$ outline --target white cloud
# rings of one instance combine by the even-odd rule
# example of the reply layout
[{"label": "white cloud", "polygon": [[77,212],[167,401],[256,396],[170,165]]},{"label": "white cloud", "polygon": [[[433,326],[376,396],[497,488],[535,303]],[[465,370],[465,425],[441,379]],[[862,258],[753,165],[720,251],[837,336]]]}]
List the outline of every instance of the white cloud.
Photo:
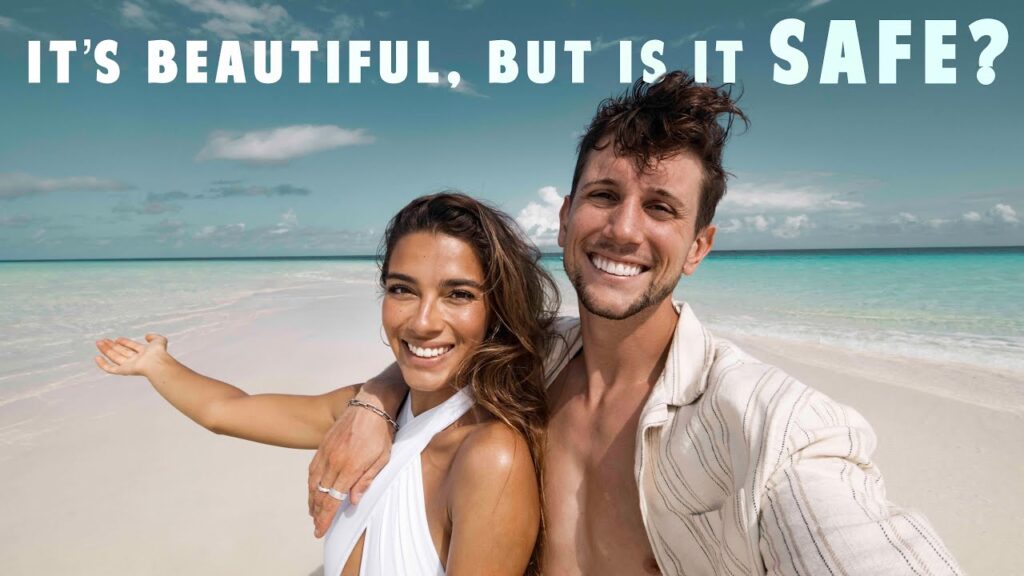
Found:
[{"label": "white cloud", "polygon": [[628,41],[635,43],[642,42],[645,38],[641,36],[628,36],[613,40],[605,41],[602,37],[598,37],[591,45],[593,53],[601,52],[605,50],[614,49],[618,50],[621,42]]},{"label": "white cloud", "polygon": [[280,219],[276,226],[268,231],[267,233],[271,235],[276,235],[287,234],[298,226],[298,219],[296,214],[293,209],[289,208],[287,211],[281,214]]},{"label": "white cloud", "polygon": [[810,0],[799,9],[799,11],[804,12],[808,11],[826,4],[832,0]]},{"label": "white cloud", "polygon": [[797,216],[787,216],[781,225],[772,230],[771,234],[780,238],[790,239],[798,237],[805,231],[816,227],[805,213]]},{"label": "white cloud", "polygon": [[762,215],[757,215],[755,216],[745,217],[744,220],[745,224],[750,227],[759,232],[764,232],[774,223],[774,219],[769,219]]},{"label": "white cloud", "polygon": [[1010,224],[1019,224],[1020,221],[1016,212],[1012,207],[1006,204],[997,204],[989,211],[989,215],[998,222]]},{"label": "white cloud", "polygon": [[122,3],[120,13],[122,22],[126,27],[140,29],[146,31],[155,31],[157,28],[155,11],[142,0],[136,2],[126,1]]},{"label": "white cloud", "polygon": [[747,216],[730,218],[718,225],[719,230],[725,233],[749,232],[754,233],[769,233],[775,237],[787,239],[796,238],[806,231],[817,227],[810,220],[809,215],[803,214],[780,218],[759,214]]},{"label": "white cloud", "polygon": [[39,228],[32,234],[31,239],[32,241],[37,243],[43,240],[47,232],[46,228]]},{"label": "white cloud", "polygon": [[46,33],[32,28],[21,23],[9,17],[0,16],[0,31],[8,32],[33,39],[49,39],[53,36]]},{"label": "white cloud", "polygon": [[916,215],[906,212],[900,212],[895,216],[891,219],[892,223],[899,225],[915,225],[919,223],[919,219]]},{"label": "white cloud", "polygon": [[218,199],[240,197],[309,196],[312,192],[307,188],[284,184],[272,186],[260,185],[246,185],[238,181],[218,181],[205,193],[193,197],[197,199]]},{"label": "white cloud", "polygon": [[487,96],[479,92],[474,84],[460,75],[459,83],[453,88],[448,80],[449,70],[443,69],[437,69],[438,81],[434,83],[428,83],[426,86],[442,88],[449,88],[454,92],[468,96],[487,98]]},{"label": "white cloud", "polygon": [[855,209],[864,206],[860,202],[843,199],[839,193],[825,191],[815,186],[800,186],[792,187],[774,183],[755,184],[742,183],[731,186],[720,205],[720,209],[727,214],[734,214],[788,212],[798,211],[803,212],[842,211]]},{"label": "white cloud", "polygon": [[672,42],[672,46],[677,47],[698,40],[707,40],[707,35],[717,27],[713,25],[691,33],[682,38],[676,40]]},{"label": "white cloud", "polygon": [[100,178],[92,176],[82,176],[59,178],[43,178],[21,173],[0,173],[0,200],[9,200],[21,197],[36,196],[53,192],[76,191],[121,191],[134,189],[133,185],[117,180]]},{"label": "white cloud", "polygon": [[295,125],[260,131],[254,131],[241,134],[222,131],[212,133],[204,147],[197,156],[198,160],[220,159],[235,160],[256,164],[282,164],[299,157],[344,146],[372,143],[373,138],[361,129],[352,130],[333,125]]},{"label": "white cloud", "polygon": [[179,212],[181,208],[179,205],[167,202],[152,200],[147,200],[140,205],[136,205],[125,203],[118,204],[113,209],[114,213],[148,215],[155,215],[167,213]]},{"label": "white cloud", "polygon": [[352,38],[354,34],[364,27],[364,20],[360,17],[354,17],[347,14],[338,14],[332,19],[329,31],[330,40],[335,40],[346,41]]},{"label": "white cloud", "polygon": [[186,229],[186,225],[183,221],[176,219],[164,219],[159,224],[149,227],[147,231],[155,234],[157,244],[170,244],[176,248],[180,248],[184,244]]},{"label": "white cloud", "polygon": [[729,234],[730,233],[738,232],[743,229],[743,222],[737,218],[731,218],[717,224],[718,231]]},{"label": "white cloud", "polygon": [[522,209],[516,218],[517,222],[527,235],[538,247],[549,247],[557,245],[557,235],[559,228],[559,211],[563,203],[563,197],[554,186],[546,186],[537,191],[540,201],[530,201],[526,207]]},{"label": "white cloud", "polygon": [[1015,209],[1010,205],[1003,203],[998,203],[984,213],[980,213],[977,211],[970,211],[962,214],[961,220],[969,224],[1006,225],[1016,226],[1021,222]]},{"label": "white cloud", "polygon": [[485,0],[450,0],[450,3],[453,8],[460,10],[472,10],[482,5]]},{"label": "white cloud", "polygon": [[245,223],[235,223],[237,224],[209,225],[203,227],[193,235],[193,238],[199,240],[232,240],[240,238],[244,234],[246,227]]},{"label": "white cloud", "polygon": [[177,0],[178,4],[196,13],[208,17],[199,27],[221,39],[235,39],[251,36],[257,36],[263,38],[286,38],[298,40],[318,40],[320,35],[292,18],[282,5],[266,3],[256,5],[238,0]]},{"label": "white cloud", "polygon": [[38,225],[49,220],[47,217],[34,216],[17,215],[13,216],[6,216],[0,217],[0,228],[25,228]]},{"label": "white cloud", "polygon": [[290,227],[294,227],[298,225],[298,219],[296,214],[293,209],[289,208],[286,212],[281,215],[281,225],[289,226]]}]

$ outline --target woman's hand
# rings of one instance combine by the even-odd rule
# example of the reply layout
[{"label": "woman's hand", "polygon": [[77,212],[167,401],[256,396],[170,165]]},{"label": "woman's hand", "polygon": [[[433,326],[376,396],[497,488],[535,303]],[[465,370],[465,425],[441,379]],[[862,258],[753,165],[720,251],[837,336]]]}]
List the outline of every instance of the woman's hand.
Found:
[{"label": "woman's hand", "polygon": [[161,335],[152,333],[145,336],[146,345],[127,338],[120,337],[115,340],[105,339],[96,341],[96,346],[101,354],[94,358],[98,367],[108,373],[118,375],[135,375],[151,377],[159,365],[170,358],[167,348],[168,339]]}]

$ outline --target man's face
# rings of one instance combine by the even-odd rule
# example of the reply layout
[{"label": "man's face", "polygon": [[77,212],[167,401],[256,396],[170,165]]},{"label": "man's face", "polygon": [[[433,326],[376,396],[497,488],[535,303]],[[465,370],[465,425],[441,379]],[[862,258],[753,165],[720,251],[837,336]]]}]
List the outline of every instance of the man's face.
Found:
[{"label": "man's face", "polygon": [[584,308],[595,315],[610,319],[625,319],[669,297],[682,274],[692,274],[712,246],[716,227],[710,225],[698,233],[695,229],[703,172],[699,159],[688,151],[658,162],[650,171],[638,172],[632,158],[616,156],[610,145],[589,153],[573,197],[565,199],[560,214],[559,244],[564,250],[564,267]]}]

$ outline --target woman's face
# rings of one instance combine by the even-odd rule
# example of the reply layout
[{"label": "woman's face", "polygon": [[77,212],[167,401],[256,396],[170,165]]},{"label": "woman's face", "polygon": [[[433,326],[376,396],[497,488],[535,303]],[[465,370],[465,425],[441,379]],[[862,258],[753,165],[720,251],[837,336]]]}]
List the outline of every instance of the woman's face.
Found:
[{"label": "woman's face", "polygon": [[388,266],[382,310],[382,324],[406,382],[411,389],[422,392],[449,391],[448,383],[455,371],[485,337],[489,316],[484,296],[484,275],[481,264],[470,246],[462,240],[447,235],[428,232],[416,232],[402,237],[392,251]]}]

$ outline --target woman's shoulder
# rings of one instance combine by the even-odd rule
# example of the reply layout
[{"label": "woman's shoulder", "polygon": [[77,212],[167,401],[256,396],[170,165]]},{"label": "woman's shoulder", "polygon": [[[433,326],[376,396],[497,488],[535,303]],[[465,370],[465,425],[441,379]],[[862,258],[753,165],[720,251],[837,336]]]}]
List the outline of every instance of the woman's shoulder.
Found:
[{"label": "woman's shoulder", "polygon": [[470,482],[478,482],[492,478],[507,480],[509,474],[521,469],[529,470],[532,475],[533,465],[528,444],[524,436],[498,419],[473,424],[472,430],[465,437],[458,448],[452,466],[453,478],[457,483],[460,477],[464,477]]},{"label": "woman's shoulder", "polygon": [[450,469],[451,505],[456,509],[460,500],[475,506],[505,498],[516,500],[523,498],[532,500],[537,492],[537,480],[528,442],[520,433],[497,419],[475,424],[472,431],[467,434],[457,450]]}]

